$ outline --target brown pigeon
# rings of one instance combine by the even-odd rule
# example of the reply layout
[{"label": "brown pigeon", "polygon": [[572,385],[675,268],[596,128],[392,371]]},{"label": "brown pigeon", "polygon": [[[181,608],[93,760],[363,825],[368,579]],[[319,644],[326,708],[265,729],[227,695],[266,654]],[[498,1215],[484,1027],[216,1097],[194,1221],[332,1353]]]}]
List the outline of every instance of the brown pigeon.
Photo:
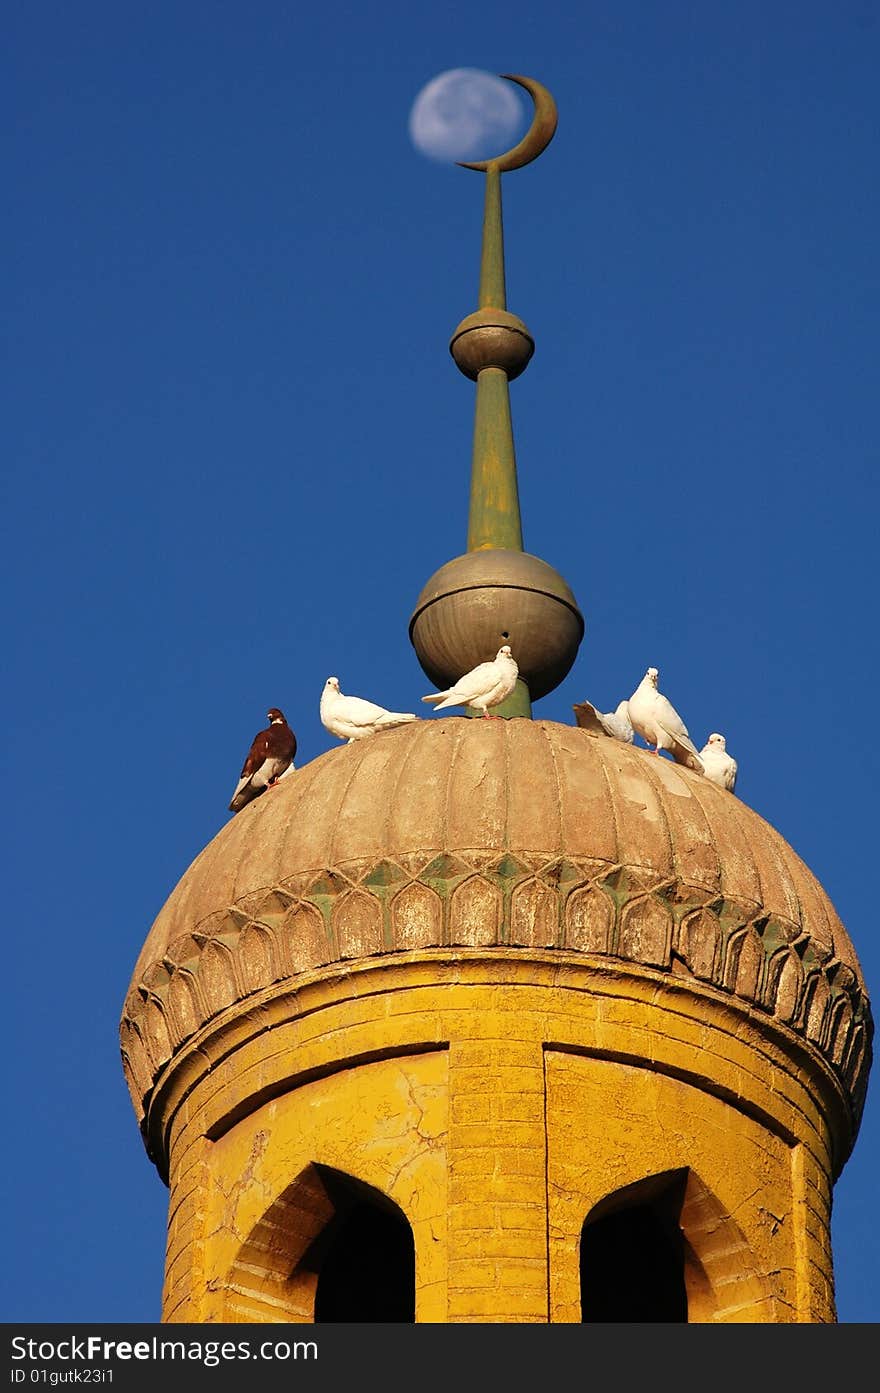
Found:
[{"label": "brown pigeon", "polygon": [[230,812],[236,812],[275,784],[282,775],[294,768],[293,762],[297,747],[296,737],[280,709],[272,707],[267,714],[270,725],[255,736],[241,771],[240,778],[229,805]]}]

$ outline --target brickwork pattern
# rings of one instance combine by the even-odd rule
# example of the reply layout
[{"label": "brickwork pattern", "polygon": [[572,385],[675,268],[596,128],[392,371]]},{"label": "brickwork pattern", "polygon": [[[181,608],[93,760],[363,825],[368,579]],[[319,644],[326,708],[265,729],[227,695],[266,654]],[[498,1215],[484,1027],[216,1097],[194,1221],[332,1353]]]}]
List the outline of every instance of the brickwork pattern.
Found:
[{"label": "brickwork pattern", "polygon": [[579,1322],[579,1256],[581,1226],[596,1206],[633,1181],[678,1168],[689,1174],[681,1223],[692,1254],[686,1271],[691,1321],[833,1321],[833,1278],[828,1235],[832,1168],[828,1127],[800,1046],[788,1057],[721,1000],[700,1002],[656,972],[640,979],[612,973],[600,983],[583,965],[559,973],[550,954],[529,965],[510,953],[429,965],[415,954],[392,969],[361,964],[346,980],[316,981],[296,1001],[267,1003],[259,1027],[253,1012],[223,1044],[205,1037],[201,1077],[187,1076],[177,1100],[168,1093],[171,1200],[165,1321],[309,1321],[314,1307],[316,1274],[302,1267],[302,1256],[332,1211],[314,1166],[332,1166],[388,1195],[411,1223],[416,1245],[417,1320],[452,1322]]}]

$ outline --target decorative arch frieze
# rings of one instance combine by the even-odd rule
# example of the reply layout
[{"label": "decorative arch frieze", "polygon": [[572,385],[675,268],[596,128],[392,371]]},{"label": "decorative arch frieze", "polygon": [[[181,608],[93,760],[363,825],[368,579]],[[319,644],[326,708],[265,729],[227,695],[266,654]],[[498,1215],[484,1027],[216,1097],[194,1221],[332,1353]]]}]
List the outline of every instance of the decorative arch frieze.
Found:
[{"label": "decorative arch frieze", "polygon": [[709,897],[706,888],[668,879],[643,868],[522,853],[475,852],[417,852],[375,865],[361,861],[301,873],[215,913],[173,943],[128,996],[123,1016],[125,1066],[143,1098],[145,1074],[153,1080],[181,1044],[214,1016],[272,983],[351,959],[378,958],[387,953],[451,947],[539,949],[628,961],[712,987],[779,1020],[821,1051],[849,1090],[862,1099],[871,1059],[872,1022],[868,1002],[852,969],[833,957],[826,942],[811,938],[805,924],[767,915],[762,906]]}]

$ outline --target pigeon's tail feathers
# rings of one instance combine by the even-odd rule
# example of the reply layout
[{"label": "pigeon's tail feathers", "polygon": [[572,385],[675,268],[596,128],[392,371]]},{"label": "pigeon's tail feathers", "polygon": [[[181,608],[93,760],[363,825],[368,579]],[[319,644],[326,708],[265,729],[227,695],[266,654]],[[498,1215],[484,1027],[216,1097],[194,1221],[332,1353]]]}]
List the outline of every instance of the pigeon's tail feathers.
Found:
[{"label": "pigeon's tail feathers", "polygon": [[443,700],[448,694],[447,692],[440,692],[427,695],[422,697],[421,700],[426,703],[437,703]]},{"label": "pigeon's tail feathers", "polygon": [[460,705],[468,704],[469,696],[456,693],[454,690],[447,693],[438,694],[438,697],[432,699],[436,700],[435,710],[439,710]]},{"label": "pigeon's tail feathers", "polygon": [[377,718],[375,723],[377,727],[395,727],[418,719],[415,713],[408,713],[386,712],[383,715]]},{"label": "pigeon's tail feathers", "polygon": [[287,756],[266,758],[254,769],[242,774],[229,805],[229,811],[236,812],[265,792],[273,783],[277,781],[293,768],[293,759],[292,754],[288,762]]},{"label": "pigeon's tail feathers", "polygon": [[699,752],[689,736],[679,734],[675,737],[678,741],[691,756],[699,760]]},{"label": "pigeon's tail feathers", "polygon": [[249,787],[250,783],[249,777],[245,777],[240,780],[236,788],[232,798],[228,806],[230,812],[236,812],[242,809],[252,799],[253,795]]},{"label": "pigeon's tail feathers", "polygon": [[595,734],[604,734],[627,743],[633,743],[633,730],[629,715],[629,709],[627,700],[621,701],[614,712],[602,713],[591,703],[585,700],[573,707],[578,726],[586,729]]},{"label": "pigeon's tail feathers", "polygon": [[605,732],[605,726],[596,707],[588,701],[584,701],[573,706],[576,722],[579,727],[590,730],[594,733]]},{"label": "pigeon's tail feathers", "polygon": [[692,769],[699,773],[704,774],[705,770],[703,763],[696,748],[688,737],[667,732],[671,743],[669,748],[673,758],[676,762]]}]

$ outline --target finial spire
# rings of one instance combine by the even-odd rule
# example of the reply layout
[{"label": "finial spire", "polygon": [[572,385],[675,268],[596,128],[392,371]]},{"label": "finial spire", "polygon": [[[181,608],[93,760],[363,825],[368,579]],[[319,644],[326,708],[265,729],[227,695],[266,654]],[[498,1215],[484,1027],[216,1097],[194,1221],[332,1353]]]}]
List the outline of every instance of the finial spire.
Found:
[{"label": "finial spire", "polygon": [[486,173],[486,184],[479,301],[479,308],[491,307],[506,310],[506,296],[500,178],[501,173],[523,167],[541,154],[555,134],[558,118],[555,102],[549,91],[534,79],[518,75],[504,74],[505,78],[523,87],[532,97],[535,109],[532,123],[524,138],[508,152],[486,161],[474,162],[458,162],[461,167]]},{"label": "finial spire", "polygon": [[506,153],[492,159],[461,166],[485,173],[486,179],[478,311],[461,322],[451,340],[450,350],[462,373],[477,381],[477,390],[467,551],[498,548],[522,551],[523,543],[508,383],[524,370],[534,350],[534,342],[523,322],[507,312],[501,189],[501,173],[521,167],[539,156],[556,132],[557,112],[553,96],[535,79],[507,74],[503,76],[528,90],[536,107],[533,121],[523,140]]},{"label": "finial spire", "polygon": [[450,341],[450,351],[461,372],[477,383],[467,552],[442,566],[423,588],[410,622],[410,637],[425,672],[442,690],[479,662],[491,659],[501,644],[509,643],[521,673],[514,693],[495,709],[496,716],[531,718],[531,701],[556,687],[571,667],[585,627],[571,589],[549,564],[524,552],[508,384],[526,368],[535,344],[523,320],[507,311],[500,174],[522,167],[540,155],[554,135],[557,123],[556,103],[547,89],[530,77],[503,75],[530,93],[535,109],[532,125],[517,146],[487,161],[460,164],[486,174],[486,181],[478,309],[459,324]]},{"label": "finial spire", "polygon": [[[508,382],[525,370],[534,350],[534,342],[523,322],[507,312],[501,185],[501,172],[520,167],[538,157],[555,133],[557,121],[556,104],[547,89],[529,77],[503,75],[528,90],[536,106],[532,125],[523,140],[509,151],[490,160],[462,165],[485,173],[486,178],[478,311],[460,323],[449,346],[460,371],[477,381],[467,551],[494,548],[523,552],[523,540]],[[510,699],[519,714],[530,715],[529,695],[525,686]]]}]

